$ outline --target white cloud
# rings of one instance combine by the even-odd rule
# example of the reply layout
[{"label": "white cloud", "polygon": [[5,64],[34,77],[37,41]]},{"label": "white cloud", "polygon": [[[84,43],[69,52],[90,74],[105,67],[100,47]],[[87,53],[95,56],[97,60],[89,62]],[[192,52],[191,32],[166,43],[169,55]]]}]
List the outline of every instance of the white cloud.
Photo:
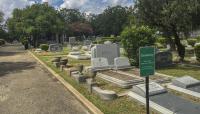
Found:
[{"label": "white cloud", "polygon": [[26,0],[0,0],[0,12],[1,10],[4,14],[5,18],[7,18],[11,16],[13,9],[18,8],[23,8],[27,6],[28,5],[34,4],[35,2],[34,1]]},{"label": "white cloud", "polygon": [[64,0],[64,1],[63,5],[62,3],[60,7],[63,8],[78,8],[86,4],[89,0]]},{"label": "white cloud", "polygon": [[118,5],[127,6],[133,5],[133,0],[62,0],[65,2],[59,6],[61,7],[59,8],[73,8],[80,9],[80,10],[85,12],[88,13],[100,13],[106,8],[109,6],[114,6]]}]

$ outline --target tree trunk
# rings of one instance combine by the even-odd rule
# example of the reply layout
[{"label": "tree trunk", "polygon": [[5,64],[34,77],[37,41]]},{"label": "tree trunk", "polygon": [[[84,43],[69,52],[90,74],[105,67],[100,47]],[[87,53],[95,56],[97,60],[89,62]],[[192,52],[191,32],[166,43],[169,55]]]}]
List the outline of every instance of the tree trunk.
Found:
[{"label": "tree trunk", "polygon": [[172,38],[170,37],[169,36],[169,40],[168,40],[170,45],[170,49],[171,51],[175,51],[176,49],[175,43],[174,42]]},{"label": "tree trunk", "polygon": [[173,32],[175,39],[175,43],[177,47],[177,49],[180,59],[180,61],[183,61],[185,56],[185,47],[181,44],[179,36],[177,33],[175,28],[174,27]]}]

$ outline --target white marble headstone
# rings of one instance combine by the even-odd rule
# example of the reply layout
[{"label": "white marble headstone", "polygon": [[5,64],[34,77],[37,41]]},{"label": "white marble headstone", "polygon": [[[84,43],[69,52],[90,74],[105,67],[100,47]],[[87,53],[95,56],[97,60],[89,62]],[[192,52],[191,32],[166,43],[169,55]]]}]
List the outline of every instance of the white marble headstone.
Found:
[{"label": "white marble headstone", "polygon": [[189,76],[183,76],[185,77],[176,78],[176,79],[172,81],[172,84],[179,87],[186,88],[194,86],[200,84],[200,81]]},{"label": "white marble headstone", "polygon": [[106,58],[93,58],[92,57],[91,62],[92,69],[97,70],[108,69],[109,68],[108,61]]},{"label": "white marble headstone", "polygon": [[124,69],[132,67],[131,66],[128,58],[124,57],[118,57],[114,59],[114,65],[116,69]]},{"label": "white marble headstone", "polygon": [[[158,84],[154,82],[150,82],[152,83],[149,83],[149,96],[158,95],[164,93],[168,92],[167,91],[165,88]],[[146,91],[145,84],[141,84],[133,86],[132,91],[144,97],[146,96]]]}]

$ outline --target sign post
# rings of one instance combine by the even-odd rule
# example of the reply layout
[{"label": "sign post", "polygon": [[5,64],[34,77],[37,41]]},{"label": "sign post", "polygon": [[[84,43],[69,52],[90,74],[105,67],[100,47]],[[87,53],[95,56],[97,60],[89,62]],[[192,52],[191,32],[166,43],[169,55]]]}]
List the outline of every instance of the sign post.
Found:
[{"label": "sign post", "polygon": [[141,47],[139,51],[139,59],[140,71],[140,75],[141,77],[145,77],[146,93],[146,113],[149,114],[150,114],[149,105],[149,77],[150,75],[154,75],[155,73],[155,48],[153,47]]}]

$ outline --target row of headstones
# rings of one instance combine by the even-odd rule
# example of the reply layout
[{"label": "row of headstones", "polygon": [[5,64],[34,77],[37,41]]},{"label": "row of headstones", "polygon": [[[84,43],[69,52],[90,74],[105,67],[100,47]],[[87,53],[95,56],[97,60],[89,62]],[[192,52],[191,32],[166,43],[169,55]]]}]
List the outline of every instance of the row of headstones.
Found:
[{"label": "row of headstones", "polygon": [[[115,58],[119,58],[120,56],[120,49],[118,44],[114,44],[109,43],[105,44],[98,44],[94,46],[91,50],[91,54],[92,58],[96,58],[98,59],[94,59],[90,62],[93,64],[95,64],[95,61],[103,60],[98,58],[104,58],[108,59],[104,61],[108,61],[108,65],[111,66],[115,65],[114,64],[114,60]],[[172,53],[169,51],[157,51],[156,54],[156,67],[162,67],[171,66],[173,62],[172,61]],[[105,66],[106,65],[102,65],[103,63],[101,65],[101,66]],[[127,62],[128,60],[126,59],[125,61]],[[124,63],[119,63],[122,64]],[[131,63],[127,64],[128,65]],[[104,64],[106,64],[105,62]]]}]

